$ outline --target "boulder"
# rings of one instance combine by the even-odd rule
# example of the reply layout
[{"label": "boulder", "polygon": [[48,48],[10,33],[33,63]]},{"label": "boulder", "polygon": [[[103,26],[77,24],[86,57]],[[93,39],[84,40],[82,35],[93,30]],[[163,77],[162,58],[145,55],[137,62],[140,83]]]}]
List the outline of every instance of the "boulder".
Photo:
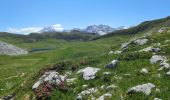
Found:
[{"label": "boulder", "polygon": [[111,98],[112,96],[112,94],[110,93],[106,93],[104,94],[95,100],[105,100],[105,98]]},{"label": "boulder", "polygon": [[155,85],[151,83],[146,83],[148,84],[144,84],[133,87],[128,90],[128,94],[131,94],[137,92],[141,92],[147,95],[150,95],[152,87],[153,88],[155,88]]},{"label": "boulder", "polygon": [[152,64],[155,64],[159,61],[163,62],[166,58],[166,57],[158,55],[153,55],[150,60],[151,65]]},{"label": "boulder", "polygon": [[138,39],[132,42],[135,44],[138,45],[143,45],[147,43],[148,41],[148,39]]},{"label": "boulder", "polygon": [[117,60],[113,60],[112,62],[106,65],[106,68],[111,68],[112,69],[116,67],[119,61]]},{"label": "boulder", "polygon": [[87,68],[82,69],[77,72],[77,74],[80,73],[84,74],[83,75],[84,80],[88,80],[93,79],[95,78],[95,74],[101,69],[99,68],[89,67],[85,67]]}]

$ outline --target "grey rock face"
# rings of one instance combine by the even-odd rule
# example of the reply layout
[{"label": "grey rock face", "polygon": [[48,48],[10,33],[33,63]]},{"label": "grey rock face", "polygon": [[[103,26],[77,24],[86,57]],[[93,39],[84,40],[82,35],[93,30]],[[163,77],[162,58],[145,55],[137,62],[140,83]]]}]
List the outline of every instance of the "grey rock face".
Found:
[{"label": "grey rock face", "polygon": [[137,92],[141,92],[147,95],[150,95],[152,87],[153,88],[155,88],[155,85],[151,83],[146,83],[148,84],[144,84],[133,87],[128,90],[128,94]]},{"label": "grey rock face", "polygon": [[26,51],[13,45],[3,42],[0,42],[0,54],[3,55],[15,55],[15,56],[19,55],[23,55],[28,54],[28,51]]}]

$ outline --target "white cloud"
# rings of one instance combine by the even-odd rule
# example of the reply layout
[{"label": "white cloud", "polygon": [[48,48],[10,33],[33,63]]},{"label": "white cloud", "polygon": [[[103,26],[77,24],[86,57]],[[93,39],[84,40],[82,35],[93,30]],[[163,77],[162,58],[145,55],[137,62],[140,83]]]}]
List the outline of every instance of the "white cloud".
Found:
[{"label": "white cloud", "polygon": [[52,26],[56,31],[63,31],[64,29],[61,24],[57,24]]},{"label": "white cloud", "polygon": [[24,35],[35,32],[38,32],[43,28],[39,27],[35,28],[37,27],[30,27],[28,28],[22,28],[18,29],[14,28],[8,28],[7,32],[19,34],[26,34]]},{"label": "white cloud", "polygon": [[[9,28],[8,27],[7,32],[19,34],[23,34],[26,35],[30,33],[39,33],[41,29],[42,30],[44,27],[28,27],[26,28]],[[50,27],[53,28],[57,31],[63,31],[64,29],[61,24],[57,24]]]}]

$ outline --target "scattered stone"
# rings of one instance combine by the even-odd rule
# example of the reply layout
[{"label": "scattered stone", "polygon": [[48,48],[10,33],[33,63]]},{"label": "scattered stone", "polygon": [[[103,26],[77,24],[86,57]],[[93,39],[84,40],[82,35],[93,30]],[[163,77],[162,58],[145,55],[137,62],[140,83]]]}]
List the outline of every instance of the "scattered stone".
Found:
[{"label": "scattered stone", "polygon": [[140,72],[143,74],[148,74],[148,70],[146,68],[142,68]]},{"label": "scattered stone", "polygon": [[153,88],[155,88],[155,85],[150,83],[146,83],[148,84],[144,84],[133,87],[128,90],[128,94],[131,94],[137,92],[141,92],[147,95],[150,95],[152,87]]},{"label": "scattered stone", "polygon": [[116,67],[119,61],[117,60],[113,60],[111,63],[106,65],[106,68],[111,68],[112,69]]},{"label": "scattered stone", "polygon": [[170,71],[166,73],[166,74],[170,76]]},{"label": "scattered stone", "polygon": [[160,33],[164,33],[166,31],[166,27],[163,27],[157,31]]},{"label": "scattered stone", "polygon": [[164,61],[160,63],[160,68],[161,66],[160,70],[163,69],[169,69],[170,67],[169,63],[168,63],[165,61]]},{"label": "scattered stone", "polygon": [[152,45],[155,46],[160,47],[161,45],[161,43],[156,43]]},{"label": "scattered stone", "polygon": [[11,55],[15,56],[28,54],[28,51],[22,49],[10,44],[4,42],[0,42],[0,54],[5,55]]},{"label": "scattered stone", "polygon": [[111,75],[111,72],[103,72],[103,75]]},{"label": "scattered stone", "polygon": [[66,79],[66,82],[69,83],[74,83],[75,80],[77,80],[77,78],[72,78],[70,79]]},{"label": "scattered stone", "polygon": [[143,45],[147,43],[148,41],[148,39],[138,39],[132,42],[135,44],[138,45]]},{"label": "scattered stone", "polygon": [[150,61],[151,64],[155,64],[159,61],[163,62],[166,58],[165,56],[155,55],[153,55],[150,60]]},{"label": "scattered stone", "polygon": [[78,73],[76,74],[81,73],[83,74],[83,78],[86,80],[94,79],[95,78],[95,74],[101,69],[99,68],[87,67],[83,69],[82,69],[77,72]]},{"label": "scattered stone", "polygon": [[155,98],[153,99],[156,100],[161,100],[163,99]]},{"label": "scattered stone", "polygon": [[139,51],[140,52],[158,52],[162,49],[158,48],[154,48],[151,46],[146,48],[145,48]]},{"label": "scattered stone", "polygon": [[118,50],[113,53],[115,54],[121,54],[123,52]]},{"label": "scattered stone", "polygon": [[87,88],[89,86],[85,84],[86,85],[81,86],[84,88]]},{"label": "scattered stone", "polygon": [[104,94],[95,100],[105,100],[105,98],[111,98],[112,96],[112,94],[108,93],[106,93]]},{"label": "scattered stone", "polygon": [[107,54],[109,55],[114,54],[114,51],[111,51]]},{"label": "scattered stone", "polygon": [[157,87],[155,91],[158,93],[160,93],[160,89],[158,88]]},{"label": "scattered stone", "polygon": [[159,74],[158,72],[157,77],[160,78],[161,76],[160,72]]},{"label": "scattered stone", "polygon": [[[2,100],[13,100],[16,95],[17,94],[12,93],[14,94],[12,94],[2,97]],[[1,98],[0,97],[0,99],[1,99]]]},{"label": "scattered stone", "polygon": [[106,90],[114,89],[118,87],[117,86],[113,84],[111,85],[106,87]]},{"label": "scattered stone", "polygon": [[77,97],[78,100],[81,100],[82,98],[82,96],[86,96],[97,92],[99,90],[96,88],[92,88],[85,90],[79,93]]},{"label": "scattered stone", "polygon": [[124,43],[121,45],[121,49],[125,50],[126,49],[127,49],[129,44],[130,44],[130,42],[128,43]]}]

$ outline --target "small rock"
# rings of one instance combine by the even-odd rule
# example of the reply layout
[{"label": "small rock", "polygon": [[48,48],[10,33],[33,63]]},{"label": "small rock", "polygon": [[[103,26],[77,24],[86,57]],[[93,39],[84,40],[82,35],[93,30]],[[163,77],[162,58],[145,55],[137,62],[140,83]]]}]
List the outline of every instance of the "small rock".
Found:
[{"label": "small rock", "polygon": [[82,99],[82,96],[86,96],[97,92],[99,90],[96,88],[92,88],[85,90],[78,94],[77,99]]},{"label": "small rock", "polygon": [[85,68],[80,70],[76,73],[82,73],[83,74],[83,78],[86,80],[94,79],[95,78],[95,74],[101,69],[99,68],[87,67]]},{"label": "small rock", "polygon": [[78,79],[76,78],[72,78],[70,79],[66,79],[67,84],[68,83],[72,83],[76,80]]},{"label": "small rock", "polygon": [[117,86],[113,84],[111,85],[106,87],[106,90],[114,89],[118,87]]},{"label": "small rock", "polygon": [[161,100],[163,99],[155,98],[153,99],[156,100]]},{"label": "small rock", "polygon": [[119,61],[117,60],[113,60],[111,63],[106,65],[106,68],[111,68],[112,69],[116,67]]},{"label": "small rock", "polygon": [[142,68],[140,72],[144,74],[148,74],[148,70],[146,68]]},{"label": "small rock", "polygon": [[111,75],[111,72],[103,72],[103,75]]},{"label": "small rock", "polygon": [[143,45],[147,43],[148,41],[148,39],[138,39],[134,41],[133,40],[134,44],[139,45]]},{"label": "small rock", "polygon": [[146,48],[145,48],[139,51],[140,52],[157,52],[161,50],[160,48],[154,48],[151,46]]},{"label": "small rock", "polygon": [[166,27],[163,27],[157,31],[160,33],[162,33],[166,31]]},{"label": "small rock", "polygon": [[114,53],[114,51],[111,51],[107,54],[110,55]]},{"label": "small rock", "polygon": [[123,51],[118,51],[118,50],[113,53],[115,54],[121,54],[122,52]]},{"label": "small rock", "polygon": [[105,100],[105,98],[111,98],[112,96],[113,95],[109,93],[105,93],[107,94],[104,94],[95,100]]},{"label": "small rock", "polygon": [[134,93],[137,92],[141,92],[147,95],[150,95],[151,91],[151,89],[155,87],[155,85],[150,83],[146,83],[148,84],[144,84],[133,87],[128,90],[128,94]]},{"label": "small rock", "polygon": [[166,73],[166,74],[170,76],[170,71]]},{"label": "small rock", "polygon": [[160,89],[158,88],[157,87],[155,91],[158,93],[160,93]]}]

